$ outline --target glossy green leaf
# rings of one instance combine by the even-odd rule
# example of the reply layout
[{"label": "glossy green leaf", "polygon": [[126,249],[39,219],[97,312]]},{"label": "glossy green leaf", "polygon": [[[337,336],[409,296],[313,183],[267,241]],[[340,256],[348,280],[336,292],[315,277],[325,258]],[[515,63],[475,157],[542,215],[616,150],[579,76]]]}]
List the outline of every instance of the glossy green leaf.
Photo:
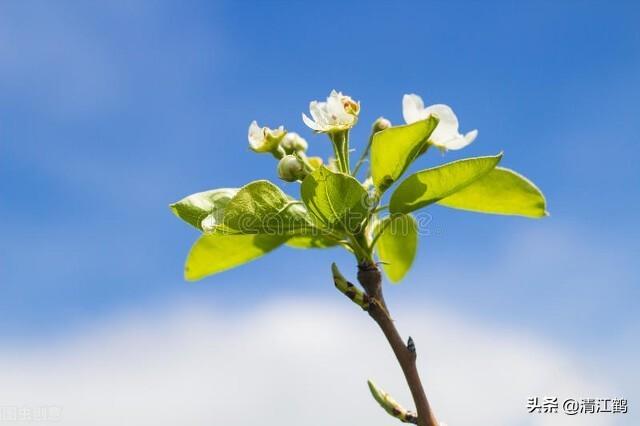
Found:
[{"label": "glossy green leaf", "polygon": [[383,262],[382,266],[390,281],[394,282],[398,282],[405,276],[414,261],[417,249],[418,235],[418,228],[416,220],[410,214],[395,214],[382,220],[377,228],[381,234],[377,242],[376,247],[379,259]]},{"label": "glossy green leaf", "polygon": [[203,234],[192,247],[188,255],[185,266],[185,279],[192,281],[198,280],[206,276],[218,273],[241,265],[257,258],[276,248],[286,241],[286,237],[271,235],[237,235]]},{"label": "glossy green leaf", "polygon": [[410,176],[399,185],[391,196],[389,209],[391,213],[407,213],[436,202],[461,190],[494,169],[502,158],[502,154],[492,156],[469,158],[452,162],[418,172]]},{"label": "glossy green leaf", "polygon": [[371,145],[371,171],[374,184],[381,193],[391,186],[404,172],[426,146],[429,137],[438,124],[438,119],[432,116],[427,119],[407,125],[390,127],[375,134]]},{"label": "glossy green leaf", "polygon": [[287,241],[286,245],[295,248],[301,249],[324,248],[329,248],[338,245],[338,241],[336,239],[325,236],[294,236]]},{"label": "glossy green leaf", "polygon": [[515,215],[535,218],[539,218],[548,215],[546,211],[546,202],[543,194],[533,183],[523,176],[509,169],[498,167],[462,190],[439,201],[438,204],[448,207],[484,213],[507,215]]},{"label": "glossy green leaf", "polygon": [[301,202],[292,200],[279,188],[271,182],[264,180],[252,182],[240,189],[227,205],[224,216],[224,226],[227,231],[238,231],[244,234],[260,234],[281,235],[304,234],[314,231],[312,224],[312,219]]},{"label": "glossy green leaf", "polygon": [[356,231],[368,214],[369,205],[367,192],[359,182],[351,176],[337,172],[333,172],[322,166],[307,176],[301,184],[301,197],[307,208],[322,226],[332,229],[337,229],[352,233]]},{"label": "glossy green leaf", "polygon": [[238,192],[238,188],[222,188],[196,193],[188,196],[177,202],[170,205],[172,212],[181,219],[202,231],[203,227],[202,225],[205,220],[210,223],[220,223],[223,217],[225,208],[229,202]]}]

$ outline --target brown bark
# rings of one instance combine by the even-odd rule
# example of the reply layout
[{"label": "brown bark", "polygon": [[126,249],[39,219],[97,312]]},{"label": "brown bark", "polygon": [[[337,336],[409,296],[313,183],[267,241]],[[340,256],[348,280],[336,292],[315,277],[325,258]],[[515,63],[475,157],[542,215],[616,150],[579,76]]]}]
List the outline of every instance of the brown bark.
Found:
[{"label": "brown bark", "polygon": [[370,298],[369,314],[379,326],[390,345],[399,363],[411,392],[418,416],[418,426],[438,426],[438,423],[431,409],[421,382],[416,365],[416,355],[415,348],[409,349],[397,330],[388,310],[382,293],[381,274],[377,266],[372,263],[361,263],[358,267],[358,280]]}]

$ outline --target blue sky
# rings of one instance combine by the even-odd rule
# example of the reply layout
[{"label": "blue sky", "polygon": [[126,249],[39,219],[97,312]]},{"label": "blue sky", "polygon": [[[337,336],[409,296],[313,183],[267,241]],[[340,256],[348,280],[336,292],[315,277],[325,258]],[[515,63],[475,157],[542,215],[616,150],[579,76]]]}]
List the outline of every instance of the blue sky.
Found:
[{"label": "blue sky", "polygon": [[[527,330],[578,353],[600,352],[603,359],[630,359],[640,351],[632,336],[639,332],[638,225],[640,169],[636,165],[640,84],[640,8],[636,2],[398,2],[394,3],[296,2],[40,2],[0,2],[0,216],[3,230],[0,242],[0,334],[4,341],[57,338],[120,311],[193,300],[232,312],[291,295],[341,301],[330,284],[329,264],[336,259],[346,271],[351,260],[338,250],[306,252],[284,248],[259,261],[194,284],[182,280],[183,259],[197,234],[171,215],[166,205],[190,193],[217,187],[237,186],[259,178],[276,178],[274,161],[247,150],[246,131],[251,120],[300,132],[309,140],[310,152],[328,156],[330,143],[306,130],[299,116],[313,99],[323,99],[333,87],[362,101],[361,123],[351,138],[360,150],[371,122],[380,114],[400,124],[402,94],[419,92],[427,103],[447,103],[456,110],[463,131],[479,128],[479,139],[462,151],[428,155],[416,168],[462,157],[506,151],[503,163],[533,179],[546,193],[551,217],[540,221],[480,215],[437,208],[431,210],[433,234],[422,239],[416,266],[401,285],[388,288],[389,300],[398,308],[405,301],[434,303],[478,320]],[[297,196],[297,186],[283,183],[284,190]]]}]

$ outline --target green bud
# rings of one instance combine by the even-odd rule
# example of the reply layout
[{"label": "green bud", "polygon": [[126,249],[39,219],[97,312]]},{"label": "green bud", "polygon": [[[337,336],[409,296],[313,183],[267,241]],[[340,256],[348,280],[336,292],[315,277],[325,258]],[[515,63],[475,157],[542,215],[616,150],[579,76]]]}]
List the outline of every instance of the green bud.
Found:
[{"label": "green bud", "polygon": [[372,127],[373,132],[376,133],[380,131],[388,128],[391,127],[391,122],[387,119],[383,117],[379,117],[374,123]]},{"label": "green bud", "polygon": [[278,174],[281,179],[288,182],[293,182],[297,180],[302,180],[307,174],[303,161],[295,155],[286,155],[279,161],[278,166]]},{"label": "green bud", "polygon": [[295,132],[291,132],[286,134],[281,141],[280,146],[284,149],[287,154],[292,154],[298,152],[306,152],[308,145],[305,139]]},{"label": "green bud", "polygon": [[368,380],[368,384],[371,394],[381,407],[389,414],[402,422],[416,424],[418,419],[416,414],[404,408],[388,394],[377,386],[372,380]]}]

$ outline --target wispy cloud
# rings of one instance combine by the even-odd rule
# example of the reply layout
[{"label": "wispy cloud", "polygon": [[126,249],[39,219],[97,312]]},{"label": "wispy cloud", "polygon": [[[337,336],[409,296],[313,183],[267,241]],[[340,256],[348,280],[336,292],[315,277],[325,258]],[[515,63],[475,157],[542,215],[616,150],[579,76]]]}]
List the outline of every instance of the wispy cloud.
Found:
[{"label": "wispy cloud", "polygon": [[[60,423],[67,425],[106,425],[121,424],[150,425],[223,425],[305,425],[394,424],[367,394],[366,378],[373,378],[406,405],[412,405],[399,371],[381,335],[363,313],[355,311],[351,305],[303,300],[266,304],[242,315],[207,312],[202,306],[187,305],[119,316],[102,327],[88,327],[74,338],[55,344],[48,343],[0,355],[0,370],[4,372],[0,398],[4,406],[30,407],[51,406],[61,408]],[[615,389],[582,371],[580,361],[538,339],[470,321],[453,314],[428,307],[419,310],[411,308],[396,320],[402,330],[411,331],[419,350],[419,366],[425,377],[427,389],[440,418],[450,425],[485,424],[498,425],[617,425],[621,415],[584,415],[572,417],[563,414],[531,415],[525,410],[528,396],[609,397]]]}]

